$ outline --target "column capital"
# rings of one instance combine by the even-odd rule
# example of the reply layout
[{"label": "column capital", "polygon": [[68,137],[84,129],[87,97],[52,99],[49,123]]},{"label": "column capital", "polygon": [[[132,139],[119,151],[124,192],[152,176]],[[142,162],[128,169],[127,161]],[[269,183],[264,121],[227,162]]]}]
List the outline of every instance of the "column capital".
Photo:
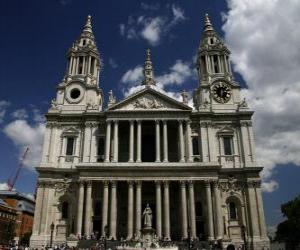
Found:
[{"label": "column capital", "polygon": [[119,120],[116,119],[112,121],[115,123],[113,124],[118,125],[119,121]]},{"label": "column capital", "polygon": [[178,121],[177,119],[178,123],[182,125],[183,121],[182,119],[178,119]]},{"label": "column capital", "polygon": [[185,189],[186,185],[186,181],[184,180],[180,180],[179,182],[182,189],[184,187]]},{"label": "column capital", "polygon": [[168,180],[164,180],[163,183],[164,187],[169,187],[169,181]]},{"label": "column capital", "polygon": [[106,123],[110,125],[112,121],[113,120],[106,120]]},{"label": "column capital", "polygon": [[156,180],[154,181],[156,186],[161,186],[162,181],[160,180]]},{"label": "column capital", "polygon": [[130,125],[131,124],[134,124],[135,120],[129,120]]},{"label": "column capital", "polygon": [[204,180],[205,187],[210,187],[210,185],[212,182],[212,180]]},{"label": "column capital", "polygon": [[88,180],[86,181],[87,187],[91,187],[92,185],[92,180]]},{"label": "column capital", "polygon": [[159,125],[161,120],[159,119],[155,119],[155,123]]},{"label": "column capital", "polygon": [[189,186],[189,187],[193,187],[195,181],[193,180],[188,180],[187,182]]},{"label": "column capital", "polygon": [[167,120],[162,120],[163,124],[166,125],[167,125]]},{"label": "column capital", "polygon": [[134,185],[134,181],[133,180],[129,180],[127,181],[128,185],[129,186],[133,186]]},{"label": "column capital", "polygon": [[78,180],[77,183],[79,187],[80,185],[80,187],[84,185],[85,181],[83,180]]},{"label": "column capital", "polygon": [[141,120],[137,120],[139,119],[136,120],[137,124],[141,124]]},{"label": "column capital", "polygon": [[190,120],[185,120],[186,124],[189,125],[193,122]]},{"label": "column capital", "polygon": [[107,180],[103,180],[105,181],[101,181],[103,182],[103,186],[106,187],[109,185],[109,181]]},{"label": "column capital", "polygon": [[113,180],[111,181],[110,182],[112,187],[116,187],[117,185],[117,181]]},{"label": "column capital", "polygon": [[138,180],[139,181],[135,181],[136,185],[137,186],[141,186],[142,185],[142,181]]}]

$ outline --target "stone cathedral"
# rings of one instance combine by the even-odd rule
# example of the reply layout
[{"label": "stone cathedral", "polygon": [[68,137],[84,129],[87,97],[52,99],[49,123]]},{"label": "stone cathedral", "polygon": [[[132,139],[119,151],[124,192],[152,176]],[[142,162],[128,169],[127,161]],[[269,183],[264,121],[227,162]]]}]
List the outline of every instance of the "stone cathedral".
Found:
[{"label": "stone cathedral", "polygon": [[146,53],[141,89],[118,102],[111,90],[105,105],[99,77],[101,69],[101,59],[92,30],[91,19],[89,15],[79,38],[67,52],[67,71],[62,81],[57,87],[57,93],[46,116],[47,121],[41,162],[37,170],[39,174],[36,198],[36,206],[31,243],[32,247],[41,247],[49,244],[51,237],[54,244],[75,242],[82,238],[99,237],[107,237],[108,241],[137,240],[141,237],[142,217],[143,210],[148,204],[153,213],[153,228],[158,239],[162,241],[182,242],[189,237],[193,241],[216,243],[224,249],[237,249],[246,243],[249,249],[270,249],[266,229],[259,173],[263,168],[256,163],[255,152],[255,143],[251,118],[253,114],[245,100],[240,97],[240,86],[234,79],[230,64],[230,52],[213,28],[208,16],[206,15],[196,63],[200,83],[195,88],[193,98],[193,108],[188,105],[188,93],[183,90],[179,101],[168,96],[157,88],[149,49]]}]

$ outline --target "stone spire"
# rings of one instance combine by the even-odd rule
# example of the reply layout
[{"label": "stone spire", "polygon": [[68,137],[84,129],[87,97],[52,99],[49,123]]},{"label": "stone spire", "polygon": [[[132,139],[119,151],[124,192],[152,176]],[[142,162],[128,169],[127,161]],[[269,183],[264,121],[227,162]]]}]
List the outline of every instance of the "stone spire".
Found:
[{"label": "stone spire", "polygon": [[205,16],[205,20],[204,31],[213,31],[214,30],[210,20],[209,17],[209,16],[206,12]]},{"label": "stone spire", "polygon": [[144,66],[144,72],[143,70],[144,75],[144,79],[142,83],[144,85],[148,85],[148,86],[152,85],[156,85],[154,78],[153,68],[151,58],[151,53],[150,49],[147,49],[146,52],[146,58]]},{"label": "stone spire", "polygon": [[87,32],[93,33],[92,32],[91,17],[89,14],[87,17],[86,25],[85,23],[84,30],[82,31]]}]

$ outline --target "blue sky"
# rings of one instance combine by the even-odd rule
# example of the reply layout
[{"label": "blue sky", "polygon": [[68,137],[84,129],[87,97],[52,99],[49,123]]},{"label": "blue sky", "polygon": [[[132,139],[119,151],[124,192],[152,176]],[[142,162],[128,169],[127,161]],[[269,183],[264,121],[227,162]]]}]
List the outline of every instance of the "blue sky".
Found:
[{"label": "blue sky", "polygon": [[1,166],[0,183],[4,183],[15,170],[21,153],[26,145],[30,146],[31,152],[15,187],[25,193],[33,193],[36,181],[36,174],[32,169],[38,160],[42,140],[43,126],[42,114],[47,111],[50,101],[55,95],[55,89],[62,78],[66,67],[65,53],[79,35],[88,14],[92,15],[93,28],[103,64],[100,80],[100,85],[106,97],[111,88],[119,100],[131,89],[135,88],[140,76],[146,48],[151,48],[156,77],[164,84],[164,90],[176,98],[176,92],[185,89],[191,92],[199,84],[194,70],[194,58],[199,44],[205,13],[209,13],[215,29],[226,41],[232,52],[232,60],[236,78],[244,89],[243,94],[256,112],[254,122],[257,141],[258,157],[266,169],[263,174],[265,210],[268,225],[272,226],[281,220],[280,204],[299,194],[300,158],[298,154],[300,146],[296,139],[300,137],[299,129],[296,125],[300,116],[300,86],[299,82],[300,52],[299,46],[300,34],[292,28],[300,23],[298,16],[300,5],[292,1],[287,1],[284,6],[274,0],[258,1],[234,0],[222,1],[218,0],[202,1],[197,0],[181,1],[116,1],[77,1],[73,0],[41,1],[32,1],[7,0],[0,2],[0,31],[2,35],[0,41],[0,146]]}]

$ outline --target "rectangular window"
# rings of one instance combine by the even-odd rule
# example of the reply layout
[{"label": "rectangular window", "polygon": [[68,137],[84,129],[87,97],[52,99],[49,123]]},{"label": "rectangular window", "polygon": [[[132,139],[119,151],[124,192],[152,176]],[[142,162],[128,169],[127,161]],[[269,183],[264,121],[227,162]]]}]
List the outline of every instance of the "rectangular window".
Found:
[{"label": "rectangular window", "polygon": [[223,136],[224,148],[224,154],[227,155],[231,155],[233,154],[232,145],[232,138],[228,136],[224,137]]},{"label": "rectangular window", "polygon": [[83,57],[81,57],[83,56],[79,57],[78,70],[78,74],[82,74],[83,72]]},{"label": "rectangular window", "polygon": [[99,137],[98,142],[97,153],[98,157],[97,160],[98,162],[102,162],[104,159],[104,154],[105,142],[104,137]]},{"label": "rectangular window", "polygon": [[95,59],[93,56],[91,59],[90,71],[90,75],[91,73],[93,76],[94,72]]},{"label": "rectangular window", "polygon": [[201,56],[201,63],[202,69],[202,73],[205,74],[207,73],[207,69],[205,56]]},{"label": "rectangular window", "polygon": [[197,136],[193,137],[192,138],[193,153],[193,155],[199,155],[199,141]]},{"label": "rectangular window", "polygon": [[67,138],[66,153],[66,155],[73,155],[74,148],[75,138],[71,137]]},{"label": "rectangular window", "polygon": [[219,73],[218,57],[217,55],[213,55],[213,59],[214,73]]}]

